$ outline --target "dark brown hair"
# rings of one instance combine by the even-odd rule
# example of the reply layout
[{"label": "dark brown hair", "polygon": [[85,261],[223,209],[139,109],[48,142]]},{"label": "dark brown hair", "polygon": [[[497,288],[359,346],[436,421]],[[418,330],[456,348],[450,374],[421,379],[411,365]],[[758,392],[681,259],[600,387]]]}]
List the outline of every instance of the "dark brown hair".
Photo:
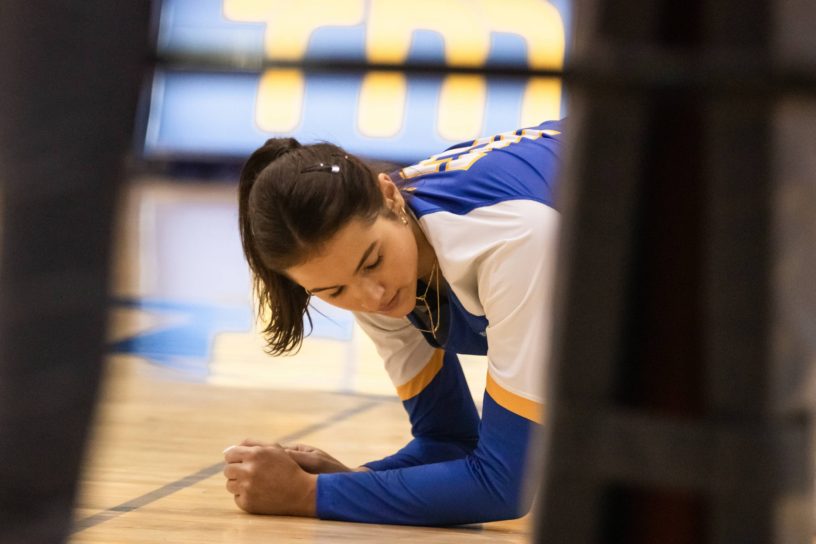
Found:
[{"label": "dark brown hair", "polygon": [[287,268],[301,263],[320,250],[321,246],[355,217],[372,223],[385,209],[384,199],[376,180],[375,173],[363,162],[335,145],[324,143],[303,146],[292,138],[272,138],[249,157],[241,172],[239,188],[239,226],[243,250],[253,275],[253,288],[259,300],[258,317],[267,320],[264,329],[268,353],[278,355],[299,349],[304,337],[304,318],[312,322],[308,310],[310,294],[283,273]]}]

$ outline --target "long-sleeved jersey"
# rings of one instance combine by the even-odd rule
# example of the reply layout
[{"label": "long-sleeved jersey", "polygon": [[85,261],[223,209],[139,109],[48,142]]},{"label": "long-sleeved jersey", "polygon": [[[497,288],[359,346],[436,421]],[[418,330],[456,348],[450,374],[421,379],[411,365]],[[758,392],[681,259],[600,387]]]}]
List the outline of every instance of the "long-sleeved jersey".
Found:
[{"label": "long-sleeved jersey", "polygon": [[[373,340],[411,420],[413,440],[394,455],[367,464],[369,472],[322,474],[317,479],[317,513],[320,518],[379,523],[446,525],[483,522],[521,516],[530,508],[523,492],[526,454],[533,429],[541,421],[545,370],[549,353],[552,286],[558,219],[553,196],[561,144],[561,123],[547,122],[537,126],[463,143],[398,172],[408,206],[434,249],[443,278],[437,313],[435,292],[426,298],[435,314],[429,319],[418,311],[402,319],[373,314],[355,314],[360,325]],[[476,410],[456,354],[488,355],[488,373],[481,420]],[[418,295],[429,287],[419,282]]]}]

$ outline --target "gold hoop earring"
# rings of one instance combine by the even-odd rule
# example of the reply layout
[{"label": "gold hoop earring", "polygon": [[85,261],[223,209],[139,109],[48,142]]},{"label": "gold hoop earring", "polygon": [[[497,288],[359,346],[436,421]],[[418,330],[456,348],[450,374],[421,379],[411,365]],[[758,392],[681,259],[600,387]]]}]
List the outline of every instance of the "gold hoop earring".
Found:
[{"label": "gold hoop earring", "polygon": [[401,213],[400,217],[402,221],[403,224],[407,226],[408,224],[407,214],[405,209],[404,206],[401,209]]}]

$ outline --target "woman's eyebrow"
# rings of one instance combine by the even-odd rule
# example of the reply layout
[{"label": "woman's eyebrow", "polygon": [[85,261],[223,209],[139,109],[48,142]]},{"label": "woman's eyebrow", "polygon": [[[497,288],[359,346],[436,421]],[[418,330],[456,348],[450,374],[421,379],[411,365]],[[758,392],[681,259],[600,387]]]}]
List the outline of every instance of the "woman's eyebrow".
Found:
[{"label": "woman's eyebrow", "polygon": [[374,249],[377,243],[376,239],[375,241],[371,243],[365,251],[354,272],[355,275],[362,267],[367,260],[369,256]]},{"label": "woman's eyebrow", "polygon": [[[353,274],[357,274],[367,260],[372,251],[374,250],[377,244],[376,240],[370,244],[364,252]],[[343,286],[339,285],[334,285],[336,286],[320,287],[312,289],[308,289],[308,291],[313,293],[332,289],[336,289]]]}]

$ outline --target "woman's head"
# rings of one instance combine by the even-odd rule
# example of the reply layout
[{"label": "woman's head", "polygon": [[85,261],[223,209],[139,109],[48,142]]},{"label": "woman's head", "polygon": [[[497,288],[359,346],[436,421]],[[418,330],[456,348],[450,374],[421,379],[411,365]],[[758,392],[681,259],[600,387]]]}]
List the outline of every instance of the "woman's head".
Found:
[{"label": "woman's head", "polygon": [[416,243],[403,210],[404,200],[394,184],[383,174],[377,175],[362,161],[331,144],[300,145],[295,139],[271,139],[251,155],[242,170],[239,191],[239,219],[243,250],[254,276],[254,287],[260,303],[260,312],[269,320],[264,330],[270,353],[279,354],[298,348],[304,335],[304,316],[308,317],[308,298],[313,294],[336,306],[358,311],[380,311],[389,315],[404,315],[410,311],[408,291],[416,281]]}]

